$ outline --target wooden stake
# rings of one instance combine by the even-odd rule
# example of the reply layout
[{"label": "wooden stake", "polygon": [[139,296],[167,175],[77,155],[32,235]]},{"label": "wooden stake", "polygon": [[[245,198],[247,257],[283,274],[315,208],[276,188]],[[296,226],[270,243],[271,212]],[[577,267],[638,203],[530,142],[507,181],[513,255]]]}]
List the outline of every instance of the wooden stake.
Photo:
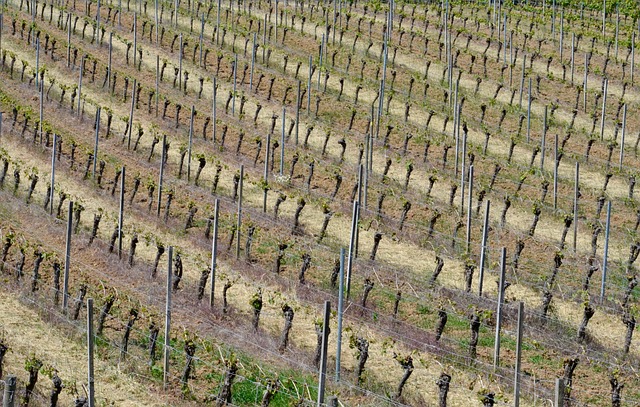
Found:
[{"label": "wooden stake", "polygon": [[13,375],[8,375],[5,381],[3,400],[3,407],[13,407],[15,406],[17,378]]},{"label": "wooden stake", "polygon": [[575,60],[575,34],[576,33],[572,32],[571,49],[571,61],[570,74],[572,86],[574,84],[574,80]]},{"label": "wooden stake", "polygon": [[94,339],[93,316],[93,298],[87,298],[87,333],[88,355],[88,399],[89,407],[95,407],[95,397],[94,374]]},{"label": "wooden stake", "polygon": [[526,140],[528,144],[530,141],[531,119],[532,96],[532,81],[531,77],[529,77],[528,86],[528,98],[527,119],[527,135]]},{"label": "wooden stake", "polygon": [[585,53],[584,71],[583,90],[583,101],[585,114],[587,111],[587,103],[588,81],[588,64],[589,62],[588,57],[588,53]]},{"label": "wooden stake", "polygon": [[189,183],[190,179],[191,164],[192,156],[193,133],[195,108],[193,104],[191,108],[190,125],[188,138],[187,165],[187,180]]},{"label": "wooden stake", "polygon": [[324,405],[325,397],[326,370],[327,362],[328,338],[329,334],[330,306],[330,301],[325,301],[324,306],[324,314],[322,334],[321,356],[319,374],[319,381],[318,392],[317,407]]},{"label": "wooden stake", "polygon": [[604,133],[606,117],[606,108],[608,89],[608,79],[604,77],[604,86],[603,99],[602,106],[601,119],[600,136],[601,142],[604,138]]},{"label": "wooden stake", "polygon": [[618,45],[619,27],[620,21],[618,4],[617,6],[616,4],[616,9],[617,13],[616,18],[615,39],[615,58],[617,62],[618,54]]},{"label": "wooden stake", "polygon": [[68,12],[67,17],[67,67],[70,68],[71,64],[70,65],[71,59],[71,14],[72,13]]},{"label": "wooden stake", "polygon": [[216,26],[216,43],[219,47],[220,43],[220,22],[221,4],[221,0],[217,0],[217,7]]},{"label": "wooden stake", "polygon": [[342,327],[343,319],[343,311],[345,268],[345,251],[344,247],[341,247],[340,252],[340,264],[339,281],[338,304],[337,317],[338,317],[336,358],[335,381],[340,382],[341,358]]},{"label": "wooden stake", "polygon": [[93,163],[93,165],[92,176],[95,181],[96,175],[96,168],[98,160],[99,139],[100,121],[101,113],[101,109],[102,108],[98,107],[96,115],[96,123],[95,140],[94,144]]},{"label": "wooden stake", "polygon": [[515,367],[514,384],[514,407],[519,407],[520,403],[520,387],[521,356],[523,335],[524,309],[524,303],[519,301],[518,308],[518,328],[517,332],[516,353]]},{"label": "wooden stake", "polygon": [[522,71],[521,78],[519,96],[519,104],[521,110],[522,108],[522,104],[524,85],[525,81],[526,65],[526,53],[523,57]]},{"label": "wooden stake", "polygon": [[125,180],[125,171],[126,169],[124,165],[121,172],[120,197],[119,209],[118,228],[118,255],[120,259],[122,257],[123,235],[122,229],[123,225],[124,205]]},{"label": "wooden stake", "polygon": [[624,156],[625,136],[626,132],[627,110],[627,104],[625,103],[623,107],[623,118],[622,123],[621,140],[620,144],[619,165],[619,169],[622,170]]},{"label": "wooden stake", "polygon": [[474,167],[472,163],[469,167],[469,189],[468,193],[467,214],[466,237],[466,253],[470,255],[471,231],[472,206],[473,193],[473,189]]},{"label": "wooden stake", "polygon": [[[321,79],[322,75],[323,67],[323,57],[326,38],[325,40],[325,34],[322,35],[320,50],[318,69],[317,91],[320,92]],[[383,70],[383,74],[384,76],[384,72]]]},{"label": "wooden stake", "polygon": [[[263,177],[265,184],[265,186],[268,185],[269,177],[270,161],[271,139],[271,135],[270,131],[267,135],[265,150],[264,172]],[[267,198],[268,192],[266,188],[263,191],[263,212],[266,213],[267,207]]]},{"label": "wooden stake", "polygon": [[217,79],[215,76],[213,79],[213,88],[212,95],[213,93],[212,104],[212,139],[214,144],[216,143],[217,129]]},{"label": "wooden stake", "polygon": [[159,54],[157,54],[156,57],[156,71],[155,92],[155,113],[156,117],[158,117],[159,111],[159,87],[160,77],[159,79],[160,71],[160,61]]},{"label": "wooden stake", "polygon": [[553,176],[554,174],[553,185],[553,204],[554,210],[557,210],[557,206],[558,184],[558,168],[559,164],[558,159],[558,136],[556,133],[554,143],[554,171]]},{"label": "wooden stake", "polygon": [[540,169],[542,173],[544,170],[544,161],[546,145],[547,124],[548,120],[548,106],[545,106],[544,114],[543,127],[543,131],[541,139],[540,158]]},{"label": "wooden stake", "polygon": [[[384,36],[383,45],[383,62],[381,84],[380,88],[379,105],[379,109],[378,113],[380,118],[382,117],[382,113],[384,108],[384,103],[385,103],[384,99],[386,86],[386,75],[388,59],[388,33]],[[451,78],[449,76],[449,81]]]},{"label": "wooden stake", "polygon": [[[364,167],[361,163],[358,167],[357,182],[358,189],[357,192],[357,196],[356,198],[358,202],[362,202],[363,196],[363,187],[364,171]],[[357,252],[357,242],[358,234],[356,231],[356,254]],[[360,205],[361,208],[364,208],[364,205]]]},{"label": "wooden stake", "polygon": [[561,11],[561,22],[560,33],[559,46],[560,62],[562,66],[563,60],[563,49],[564,29],[564,18],[563,11]]},{"label": "wooden stake", "polygon": [[236,242],[236,259],[239,259],[240,253],[240,239],[241,235],[242,213],[242,209],[243,187],[244,169],[244,165],[240,165],[240,175],[238,189],[237,219]]},{"label": "wooden stake", "polygon": [[502,317],[502,308],[504,301],[504,285],[505,281],[506,259],[506,248],[502,246],[501,251],[501,255],[500,274],[498,290],[498,298],[496,322],[495,332],[494,355],[494,363],[493,361],[494,372],[499,367],[500,347],[501,336],[500,335],[501,331]]},{"label": "wooden stake", "polygon": [[605,37],[605,33],[606,15],[606,0],[603,0],[602,19],[602,33],[603,37]]},{"label": "wooden stake", "polygon": [[379,138],[381,119],[382,121],[383,107],[383,102],[382,102],[384,90],[384,83],[381,79],[378,92],[378,109],[376,117],[376,127],[375,132],[376,136],[374,137]]},{"label": "wooden stake", "polygon": [[497,1],[496,0],[492,0],[493,6],[493,10],[492,17],[494,22],[494,24],[497,19],[497,9],[496,11],[497,5],[496,6]]},{"label": "wooden stake", "polygon": [[199,38],[199,66],[202,67],[203,51],[204,30],[205,26],[205,17],[204,13],[202,13],[201,20],[201,30]]},{"label": "wooden stake", "polygon": [[602,301],[604,300],[606,279],[607,279],[608,263],[609,238],[610,232],[611,208],[611,201],[608,201],[607,206],[607,210],[605,232],[605,240],[603,257],[602,266],[602,274],[600,296],[600,300]]},{"label": "wooden stake", "polygon": [[[368,139],[369,145],[369,158],[367,162],[368,166],[367,175],[372,173],[373,171],[373,143],[374,145],[373,136],[371,132],[369,134],[369,141]],[[366,198],[366,193],[365,196]]]},{"label": "wooden stake", "polygon": [[2,53],[2,41],[3,23],[3,8],[0,8],[0,56]]},{"label": "wooden stake", "polygon": [[256,41],[256,33],[253,33],[253,42],[251,58],[251,62],[250,81],[250,91],[254,90],[253,89],[254,68],[255,66],[257,44]]},{"label": "wooden stake", "polygon": [[[182,90],[182,71],[183,51],[183,37],[182,33],[180,33],[179,38],[180,43],[179,46],[179,67],[178,76],[179,90]],[[177,5],[178,0],[175,0]],[[176,18],[177,20],[177,16],[176,14]]]},{"label": "wooden stake", "polygon": [[280,171],[279,175],[282,177],[284,174],[284,170],[285,148],[285,135],[286,113],[286,107],[283,107],[282,114],[282,126],[280,146]]},{"label": "wooden stake", "polygon": [[237,83],[237,70],[238,58],[236,53],[234,57],[233,78],[233,84],[232,105],[232,115],[235,116],[236,95]]},{"label": "wooden stake", "polygon": [[509,65],[508,63],[509,69],[509,87],[511,88],[513,85],[513,71],[515,60],[514,62],[513,53],[513,31],[510,32],[509,47]]},{"label": "wooden stake", "polygon": [[159,0],[155,0],[155,26],[155,41],[156,45],[159,45],[159,23],[158,6]]},{"label": "wooden stake", "polygon": [[217,265],[218,228],[219,222],[219,198],[215,198],[214,215],[214,221],[213,234],[211,256],[211,280],[209,302],[210,308],[213,309],[214,303],[215,280]]},{"label": "wooden stake", "polygon": [[575,179],[574,194],[573,221],[573,225],[574,229],[573,234],[573,250],[575,254],[577,247],[577,238],[578,216],[578,209],[579,187],[579,162],[576,162],[575,169]]},{"label": "wooden stake", "polygon": [[334,0],[333,9],[333,16],[332,35],[332,44],[335,45],[336,28],[337,18],[337,0]]},{"label": "wooden stake", "polygon": [[65,261],[63,281],[63,312],[66,313],[67,311],[68,304],[69,274],[71,258],[71,238],[72,234],[73,212],[73,201],[69,201],[67,216],[66,242],[65,247]]},{"label": "wooden stake", "polygon": [[40,46],[40,42],[38,37],[36,40],[36,66],[35,73],[36,71],[35,80],[35,87],[37,91],[39,87],[39,72]]},{"label": "wooden stake", "polygon": [[562,378],[556,378],[555,381],[554,405],[554,407],[563,407],[564,401],[565,391],[565,387],[564,382]]},{"label": "wooden stake", "polygon": [[[39,135],[40,143],[42,146],[43,138],[43,127],[44,105],[44,81],[41,81],[40,85],[39,94]],[[1,120],[1,115],[0,118]],[[0,126],[1,128],[1,123]]]},{"label": "wooden stake", "polygon": [[[453,129],[453,134],[455,142],[454,170],[454,177],[458,177],[459,168],[460,144],[460,137],[457,124],[458,113],[459,111],[457,101],[457,93],[454,97],[454,116],[453,120],[454,124]],[[463,164],[463,170],[464,168],[464,162]]]},{"label": "wooden stake", "polygon": [[307,86],[307,115],[310,115],[311,92],[312,71],[312,57],[310,54],[309,59],[309,74]]},{"label": "wooden stake", "polygon": [[168,253],[167,273],[166,296],[165,319],[164,344],[164,353],[163,376],[163,390],[167,390],[169,371],[170,341],[171,308],[172,273],[173,255],[173,246],[170,246]]},{"label": "wooden stake", "polygon": [[162,195],[163,183],[164,169],[164,165],[166,158],[166,135],[163,135],[162,147],[161,158],[159,178],[158,187],[158,196],[157,211],[157,215],[159,218],[161,209]]},{"label": "wooden stake", "polygon": [[266,37],[267,31],[267,18],[268,16],[265,12],[263,27],[264,27],[263,32],[263,39],[262,44],[263,42],[262,53],[262,59],[263,65],[265,62],[265,57],[267,41],[267,35]]},{"label": "wooden stake", "polygon": [[179,0],[174,0],[174,27],[178,28],[178,6]]},{"label": "wooden stake", "polygon": [[555,40],[556,28],[555,30],[556,24],[555,22],[556,18],[556,13],[555,0],[552,0],[552,15],[551,24],[552,38],[555,42]]},{"label": "wooden stake", "polygon": [[461,175],[461,188],[460,211],[460,216],[462,217],[464,213],[464,196],[465,188],[466,166],[466,155],[467,133],[463,131],[462,146],[462,152]]},{"label": "wooden stake", "polygon": [[110,32],[109,36],[109,40],[108,61],[108,67],[107,71],[108,75],[108,90],[109,92],[111,88],[112,74],[112,62],[113,40],[113,32]]},{"label": "wooden stake", "polygon": [[295,130],[295,144],[297,147],[299,140],[299,126],[300,118],[301,96],[301,82],[299,79],[297,82],[297,90],[296,109]]},{"label": "wooden stake", "polygon": [[54,202],[55,182],[55,164],[56,160],[57,140],[57,136],[54,132],[53,139],[53,143],[51,163],[51,180],[50,197],[49,201],[50,207],[49,206],[50,211],[50,215],[53,215]]},{"label": "wooden stake", "polygon": [[[483,225],[482,238],[480,260],[479,274],[478,289],[478,296],[482,298],[483,291],[483,287],[484,271],[487,259],[487,244],[489,224],[489,217],[491,200],[487,200],[485,208],[485,213]],[[468,206],[471,207],[471,205]]]},{"label": "wooden stake", "polygon": [[349,251],[347,260],[346,281],[346,292],[347,300],[349,300],[350,295],[351,277],[355,248],[355,239],[357,231],[357,222],[359,210],[359,206],[358,201],[353,201],[352,222],[350,236]]},{"label": "wooden stake", "polygon": [[81,117],[81,109],[82,85],[83,73],[85,61],[85,57],[83,56],[81,60],[80,70],[79,75],[78,87],[77,108],[77,113],[78,117]]},{"label": "wooden stake", "polygon": [[365,210],[367,207],[368,197],[369,175],[371,172],[370,166],[372,157],[373,139],[371,135],[372,134],[368,134],[365,141],[366,141],[368,147],[366,152],[367,156],[363,169],[362,186],[363,184],[362,193],[362,206]]},{"label": "wooden stake", "polygon": [[133,14],[133,60],[134,70],[137,69],[137,18],[137,14],[135,11]]},{"label": "wooden stake", "polygon": [[630,75],[631,85],[633,86],[634,85],[634,81],[635,61],[635,41],[636,35],[635,30],[632,34],[631,47],[631,68]]},{"label": "wooden stake", "polygon": [[507,18],[506,11],[504,15],[503,32],[503,65],[507,65],[506,55],[507,53]]},{"label": "wooden stake", "polygon": [[134,77],[133,83],[131,99],[130,113],[129,117],[128,136],[127,148],[130,149],[132,134],[133,122],[135,106],[135,105],[137,81]]}]

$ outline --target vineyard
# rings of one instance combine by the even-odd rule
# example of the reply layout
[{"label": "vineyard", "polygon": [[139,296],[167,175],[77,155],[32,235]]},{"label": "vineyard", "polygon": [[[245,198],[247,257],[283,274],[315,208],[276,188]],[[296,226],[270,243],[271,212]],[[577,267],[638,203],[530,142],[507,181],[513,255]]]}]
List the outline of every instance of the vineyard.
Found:
[{"label": "vineyard", "polygon": [[640,253],[640,192],[634,191],[640,171],[640,88],[636,44],[640,43],[640,7],[635,1],[412,1],[180,0],[0,0],[0,385],[4,407],[49,405],[102,406],[541,406],[640,406],[640,346],[635,333],[640,311],[637,258]]}]

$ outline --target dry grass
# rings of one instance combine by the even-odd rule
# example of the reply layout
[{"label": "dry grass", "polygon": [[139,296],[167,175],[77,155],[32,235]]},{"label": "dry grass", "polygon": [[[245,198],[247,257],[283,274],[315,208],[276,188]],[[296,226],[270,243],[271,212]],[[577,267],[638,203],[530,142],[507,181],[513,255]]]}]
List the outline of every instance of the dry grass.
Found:
[{"label": "dry grass", "polygon": [[[297,357],[313,350],[316,344],[312,321],[319,316],[317,307],[298,294],[290,281],[288,289],[283,289],[283,283],[269,278],[255,279],[254,275],[242,276],[246,270],[239,270],[235,262],[224,260],[220,271],[232,278],[241,278],[231,290],[234,313],[247,317],[250,313],[249,298],[259,285],[278,298],[275,302],[290,301],[296,304],[297,311],[293,334],[296,351],[291,355]],[[132,207],[125,224],[134,224],[141,234],[151,233],[166,243],[181,246],[186,256],[187,284],[194,286],[200,268],[207,262],[208,251],[191,244],[195,239],[175,234],[173,228],[184,220],[172,221],[170,226],[148,221],[150,217]],[[386,265],[394,265],[409,272],[412,279],[422,279],[431,273],[435,252],[411,242],[399,241],[385,235],[378,254],[379,261]],[[372,331],[368,326],[355,323],[357,331],[372,339],[372,358],[367,367],[374,382],[388,389],[393,387],[400,374],[399,367],[383,349],[386,334]],[[115,213],[116,202],[107,196],[95,193],[94,189],[69,177],[60,183],[64,189],[80,196],[90,196],[91,200],[85,203],[86,213],[93,213],[99,208],[109,208],[109,226],[103,221],[102,231],[110,234]],[[602,312],[597,312],[589,329],[596,340],[614,349],[620,340],[620,321]],[[457,405],[471,405],[476,391],[490,383],[482,383],[482,379],[451,367],[444,368],[455,371],[454,382],[467,384],[470,394],[461,386],[452,386],[451,399]],[[420,395],[426,387],[435,393],[433,382],[443,367],[429,357],[422,355],[427,361],[418,367],[408,385],[413,395]],[[344,246],[348,245],[348,233],[351,223],[347,216],[337,214],[330,223],[328,239],[334,244]],[[448,260],[439,282],[448,288],[463,289],[462,261]],[[507,218],[510,229],[520,236],[525,233],[533,217],[522,205],[514,205]],[[581,309],[570,301],[555,301],[558,318],[576,327],[581,317]],[[536,238],[546,241],[557,241],[561,230],[559,221],[543,216],[536,232]],[[322,215],[319,205],[308,205],[304,210],[302,220],[307,231],[311,233],[320,229]],[[264,313],[264,327],[269,336],[277,337],[282,320],[276,304]],[[305,118],[299,131],[303,135],[308,125],[315,124],[316,128],[310,144],[313,152],[322,146],[324,133],[332,123],[318,123]],[[516,283],[509,292],[514,298],[537,306],[540,295],[531,288]],[[114,117],[129,114],[125,104],[120,104],[87,86],[85,93],[90,98],[116,106]],[[587,189],[596,190],[601,187],[604,177],[600,172],[584,169],[580,183]],[[262,193],[259,187],[245,184],[245,204],[254,210],[262,205]],[[424,69],[416,58],[399,52],[396,62],[416,75]],[[25,148],[15,143],[12,147],[12,156],[20,157],[28,167],[41,162]],[[609,254],[614,261],[626,257],[625,238],[615,236]],[[504,158],[508,145],[502,140],[495,138],[488,144],[491,157]],[[155,255],[155,247],[140,244],[137,253],[138,262],[145,266]],[[617,177],[608,185],[611,198],[626,197],[626,185]],[[362,257],[369,256],[374,230],[362,230],[360,236]],[[589,234],[581,225],[578,242],[578,252],[584,255],[590,248]],[[274,102],[263,108],[260,128],[267,126],[271,115],[281,113]],[[424,190],[427,184],[427,174],[413,172],[411,190]],[[527,148],[518,147],[514,156],[518,164],[527,165],[530,154]],[[200,191],[194,191],[181,181],[172,180],[172,184],[180,188],[190,188],[189,197],[206,201],[207,197]],[[290,218],[296,206],[294,197],[290,197],[280,210],[283,217]],[[404,177],[403,166],[392,165],[390,177],[400,183]],[[355,164],[356,146],[350,143],[347,148],[347,165],[351,168]],[[432,194],[441,204],[448,199],[448,189],[437,187]],[[152,56],[145,53],[142,76],[155,69]],[[374,169],[377,174],[381,171],[386,153],[375,152]],[[376,93],[364,88],[360,93],[361,102],[370,104]],[[443,67],[435,62],[430,69],[430,78],[437,82]],[[469,134],[471,143],[481,145],[485,136],[473,130]],[[392,103],[391,117],[400,118],[404,110],[400,103]],[[98,252],[81,251],[80,258],[89,265]],[[485,98],[496,84],[488,80],[483,83],[481,97]],[[327,151],[330,157],[338,157],[339,148],[332,138]],[[419,125],[424,119],[424,112],[417,112],[409,118],[412,125]],[[555,117],[565,123],[571,118],[568,111],[559,108]],[[355,82],[345,81],[345,94],[352,96],[355,91]],[[218,94],[221,106],[230,87],[223,84]],[[222,177],[220,188],[231,190],[231,177]],[[132,166],[137,157],[112,154]],[[207,179],[213,178],[213,165],[208,165],[201,176]],[[171,164],[176,166],[177,143],[172,143]],[[569,174],[574,170],[565,161],[560,168],[561,173]],[[247,117],[252,117],[256,105],[251,101],[247,103]],[[471,80],[464,80],[460,85],[468,91],[475,85]],[[588,120],[580,115],[576,123],[584,128],[589,126]],[[436,116],[430,126],[442,129],[443,122]],[[337,77],[329,80],[329,89],[338,89]],[[273,190],[269,196],[268,207],[272,209],[276,194]],[[184,212],[185,202],[179,202],[173,213]],[[114,120],[114,131],[122,131],[120,120]],[[544,68],[541,63],[535,63],[534,72],[542,72]],[[499,210],[492,211],[492,221],[497,224]],[[534,104],[534,114],[541,114],[542,105]],[[124,53],[125,48],[116,41],[116,52]],[[50,73],[59,78],[65,75],[54,68]],[[113,144],[105,148],[110,153],[118,150]],[[497,102],[508,102],[505,91]],[[21,51],[19,58],[29,59],[31,55]],[[205,88],[204,97],[211,97],[210,86]],[[399,353],[411,351],[398,345],[396,349]],[[344,359],[352,369],[354,360],[349,357]],[[276,50],[271,61],[281,61]],[[495,293],[493,285],[487,284],[489,293]],[[21,45],[10,40],[11,46],[16,49]],[[303,63],[301,73],[304,78],[306,67]],[[307,33],[312,31],[312,24],[307,24]],[[305,167],[301,158],[298,169]],[[365,48],[362,40],[359,45],[361,51]],[[286,273],[294,269],[287,264]],[[611,86],[612,93],[621,91]],[[374,45],[374,55],[380,49]],[[290,63],[289,72],[296,66]],[[164,52],[161,57],[172,57]],[[142,114],[143,120],[151,119]],[[632,94],[630,101],[638,97]],[[226,208],[230,214],[233,208]]]},{"label": "dry grass", "polygon": [[[73,403],[74,395],[70,393],[74,385],[83,396],[81,383],[86,383],[86,345],[78,342],[78,333],[74,327],[71,336],[67,329],[60,329],[49,321],[44,320],[25,297],[25,302],[19,301],[4,289],[0,299],[0,330],[4,335],[11,349],[5,359],[5,372],[15,374],[22,383],[28,381],[28,375],[24,368],[24,361],[31,355],[38,357],[48,366],[58,371],[65,386],[59,402],[65,406]],[[95,376],[100,379],[96,382],[97,401],[99,405],[140,406],[157,406],[164,405],[168,399],[147,384],[140,384],[136,378],[121,370],[111,362],[98,359],[95,362]],[[41,374],[36,389],[39,394],[34,401],[38,405],[46,405],[43,399],[47,399],[51,383],[45,375]],[[53,316],[60,311],[52,311]],[[45,315],[50,314],[46,310]]]}]

